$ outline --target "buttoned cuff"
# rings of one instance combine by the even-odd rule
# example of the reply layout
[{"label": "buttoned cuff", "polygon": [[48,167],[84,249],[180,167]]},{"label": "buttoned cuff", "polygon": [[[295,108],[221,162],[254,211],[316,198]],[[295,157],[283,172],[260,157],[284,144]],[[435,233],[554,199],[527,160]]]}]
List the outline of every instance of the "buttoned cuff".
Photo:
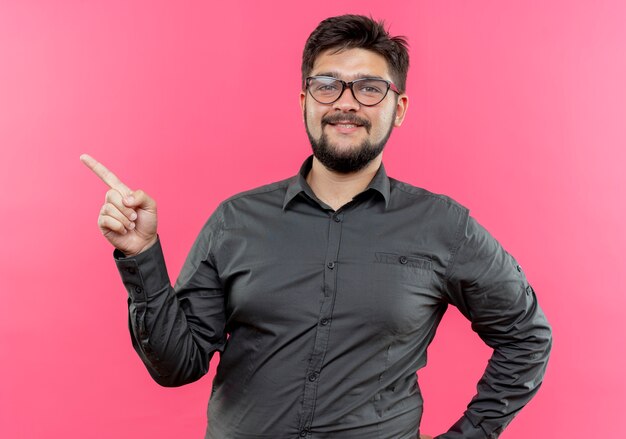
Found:
[{"label": "buttoned cuff", "polygon": [[163,291],[166,291],[170,283],[159,239],[155,244],[145,251],[133,257],[127,257],[120,251],[116,249],[113,254],[119,272],[130,298],[134,302],[143,302]]}]

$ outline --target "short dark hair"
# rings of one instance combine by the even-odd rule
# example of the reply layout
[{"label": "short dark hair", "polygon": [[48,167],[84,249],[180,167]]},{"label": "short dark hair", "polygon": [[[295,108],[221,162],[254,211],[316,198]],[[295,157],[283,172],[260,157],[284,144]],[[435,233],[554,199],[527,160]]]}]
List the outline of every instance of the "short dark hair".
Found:
[{"label": "short dark hair", "polygon": [[328,18],[322,21],[310,35],[304,47],[301,70],[302,74],[302,87],[304,91],[306,80],[313,68],[316,58],[325,50],[334,49],[336,53],[345,50],[355,48],[367,49],[384,57],[388,64],[392,80],[400,91],[404,93],[406,86],[406,79],[409,65],[408,44],[406,38],[402,36],[390,36],[384,25],[384,21],[377,22],[372,18],[360,15],[344,15]]}]

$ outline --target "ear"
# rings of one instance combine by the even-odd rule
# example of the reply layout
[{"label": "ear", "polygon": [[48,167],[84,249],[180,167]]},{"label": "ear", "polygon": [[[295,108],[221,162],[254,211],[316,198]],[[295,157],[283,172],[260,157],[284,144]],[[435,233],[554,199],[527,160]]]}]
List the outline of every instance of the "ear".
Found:
[{"label": "ear", "polygon": [[409,103],[409,97],[405,94],[401,94],[398,98],[396,106],[396,116],[394,122],[394,126],[397,127],[401,126],[407,111]]},{"label": "ear", "polygon": [[305,118],[305,109],[306,93],[305,91],[301,91],[300,94],[300,104],[302,116],[303,122]]}]

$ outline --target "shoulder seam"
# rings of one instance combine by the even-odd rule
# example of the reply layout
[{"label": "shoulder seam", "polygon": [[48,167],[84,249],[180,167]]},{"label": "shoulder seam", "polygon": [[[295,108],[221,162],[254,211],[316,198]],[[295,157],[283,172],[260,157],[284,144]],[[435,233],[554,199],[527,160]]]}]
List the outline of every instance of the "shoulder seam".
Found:
[{"label": "shoulder seam", "polygon": [[463,238],[464,232],[467,226],[469,219],[469,212],[467,209],[462,221],[460,223],[455,236],[455,246],[451,249],[448,267],[444,276],[444,281],[449,282],[452,270],[456,261],[456,257],[464,239]]},{"label": "shoulder seam", "polygon": [[[417,197],[419,196],[432,198],[440,202],[442,202],[463,212],[469,212],[469,209],[453,199],[445,195],[433,193],[425,189],[395,180],[391,179],[394,187],[395,188],[407,194],[416,196]],[[417,190],[419,192],[413,192],[406,189],[404,186],[404,184]]]},{"label": "shoulder seam", "polygon": [[291,179],[293,179],[293,176],[291,177],[251,189],[233,195],[224,200],[221,204],[225,205],[244,197],[260,195],[287,188]]}]

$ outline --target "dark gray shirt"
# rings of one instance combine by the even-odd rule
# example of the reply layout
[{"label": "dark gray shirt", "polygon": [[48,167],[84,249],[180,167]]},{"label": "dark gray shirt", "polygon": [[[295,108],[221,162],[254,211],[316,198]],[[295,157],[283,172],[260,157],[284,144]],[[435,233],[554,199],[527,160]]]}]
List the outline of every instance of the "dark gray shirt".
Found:
[{"label": "dark gray shirt", "polygon": [[389,178],[382,166],[366,190],[336,212],[315,197],[305,178],[312,164],[310,157],[295,177],[239,194],[223,202],[209,219],[196,240],[174,288],[170,284],[159,243],[135,258],[115,257],[128,294],[132,343],[154,379],[163,386],[177,386],[197,380],[205,374],[213,352],[221,352],[209,404],[207,438],[218,439],[354,439],[415,439],[418,435],[423,403],[415,373],[426,364],[426,350],[449,303],[455,306],[472,322],[472,327],[494,352],[468,409],[454,426],[439,438],[495,438],[536,392],[543,377],[551,345],[551,330],[518,263],[468,214],[468,210],[452,200]]}]

